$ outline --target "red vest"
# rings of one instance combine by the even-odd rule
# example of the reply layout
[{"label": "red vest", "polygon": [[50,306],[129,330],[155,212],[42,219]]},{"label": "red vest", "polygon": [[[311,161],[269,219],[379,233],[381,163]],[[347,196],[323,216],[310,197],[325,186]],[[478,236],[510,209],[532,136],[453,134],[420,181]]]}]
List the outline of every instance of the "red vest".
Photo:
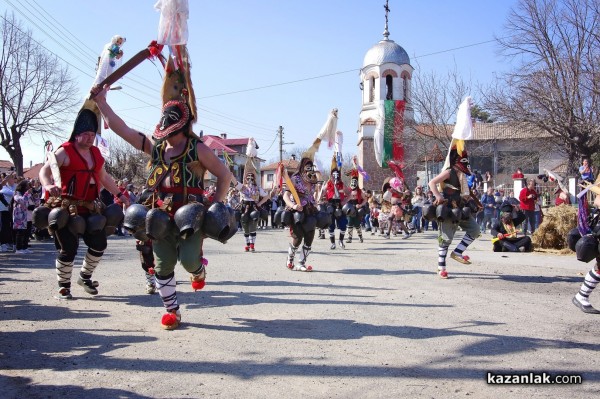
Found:
[{"label": "red vest", "polygon": [[[327,183],[326,188],[326,194],[327,200],[329,200],[333,199],[335,193],[333,180],[332,182],[330,179]],[[339,194],[340,199],[343,203],[344,197],[345,199],[344,185],[342,181],[338,181],[339,182],[336,184]]]},{"label": "red vest", "polygon": [[[104,158],[102,157],[98,148],[93,145],[90,149],[93,159],[93,165],[91,168],[75,147],[73,143],[68,142],[60,145],[65,151],[69,159],[69,165],[60,167],[62,186],[62,196],[76,200],[84,200],[91,201],[99,197],[100,183],[99,176],[104,163]],[[95,186],[89,187],[93,176]]]}]

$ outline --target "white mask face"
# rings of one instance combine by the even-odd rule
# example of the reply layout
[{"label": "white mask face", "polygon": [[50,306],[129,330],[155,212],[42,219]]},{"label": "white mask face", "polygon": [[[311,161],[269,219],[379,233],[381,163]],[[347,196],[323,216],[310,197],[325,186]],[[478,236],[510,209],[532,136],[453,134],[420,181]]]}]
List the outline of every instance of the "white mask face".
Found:
[{"label": "white mask face", "polygon": [[337,181],[338,179],[339,181],[340,174],[339,176],[339,172],[335,171],[332,174],[333,179]]}]

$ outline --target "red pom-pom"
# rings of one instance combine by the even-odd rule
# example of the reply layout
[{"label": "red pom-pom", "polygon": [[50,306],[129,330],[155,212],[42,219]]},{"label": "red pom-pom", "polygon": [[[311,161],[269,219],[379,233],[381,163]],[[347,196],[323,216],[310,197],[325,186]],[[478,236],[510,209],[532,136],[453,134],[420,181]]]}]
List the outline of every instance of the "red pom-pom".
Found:
[{"label": "red pom-pom", "polygon": [[463,255],[463,259],[466,261],[469,261],[470,259],[471,258],[467,255]]},{"label": "red pom-pom", "polygon": [[194,290],[200,290],[204,288],[206,283],[205,284],[205,280],[200,280],[202,281],[192,281],[191,285]]},{"label": "red pom-pom", "polygon": [[158,56],[161,52],[163,48],[163,45],[160,45],[156,42],[158,41],[152,41],[148,47],[150,53],[152,57],[154,57]]},{"label": "red pom-pom", "polygon": [[176,324],[177,322],[177,318],[176,314],[169,312],[167,312],[162,316],[161,323],[166,326],[170,326]]},{"label": "red pom-pom", "polygon": [[151,268],[148,268],[148,274],[153,275],[155,274],[155,271],[153,267],[149,267]]}]

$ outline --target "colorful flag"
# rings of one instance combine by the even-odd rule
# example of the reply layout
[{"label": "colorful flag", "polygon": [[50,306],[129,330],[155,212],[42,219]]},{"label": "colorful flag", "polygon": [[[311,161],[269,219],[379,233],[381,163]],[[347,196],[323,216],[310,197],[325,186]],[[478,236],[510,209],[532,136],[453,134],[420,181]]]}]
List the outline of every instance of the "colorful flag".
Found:
[{"label": "colorful flag", "polygon": [[384,168],[389,167],[388,162],[393,161],[397,164],[402,165],[404,161],[403,132],[404,128],[404,112],[406,103],[402,100],[385,100],[380,103],[379,114],[379,120],[374,137],[374,146],[376,159],[379,165]]}]

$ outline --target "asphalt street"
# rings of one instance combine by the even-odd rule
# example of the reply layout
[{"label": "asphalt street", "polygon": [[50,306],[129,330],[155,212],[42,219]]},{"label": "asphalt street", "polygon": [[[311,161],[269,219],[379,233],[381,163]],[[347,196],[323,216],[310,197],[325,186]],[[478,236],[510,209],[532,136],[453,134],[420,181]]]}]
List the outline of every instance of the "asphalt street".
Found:
[{"label": "asphalt street", "polygon": [[[243,235],[237,234],[225,245],[212,240],[205,241],[205,254],[209,262],[206,288],[195,293],[182,266],[175,268],[183,323],[175,332],[161,329],[162,302],[158,296],[145,294],[143,275],[133,238],[110,237],[108,249],[93,278],[99,281],[99,296],[89,296],[73,281],[74,301],[55,300],[54,244],[33,242],[33,255],[0,254],[0,395],[4,398],[363,398],[438,397],[513,398],[576,398],[597,396],[600,386],[600,316],[584,314],[570,302],[591,265],[579,262],[573,257],[541,253],[513,254],[492,253],[489,235],[477,240],[467,252],[474,263],[465,266],[448,258],[449,280],[437,277],[437,243],[435,231],[418,234],[406,240],[366,235],[364,243],[348,243],[345,249],[329,250],[329,240],[315,240],[309,262],[315,269],[310,273],[288,271],[285,266],[289,233],[285,230],[259,230],[255,253],[243,252]],[[488,374],[542,373],[582,376],[581,384],[527,384],[489,385]],[[600,308],[600,292],[593,293],[590,301]],[[83,242],[76,264],[81,265]]]}]

